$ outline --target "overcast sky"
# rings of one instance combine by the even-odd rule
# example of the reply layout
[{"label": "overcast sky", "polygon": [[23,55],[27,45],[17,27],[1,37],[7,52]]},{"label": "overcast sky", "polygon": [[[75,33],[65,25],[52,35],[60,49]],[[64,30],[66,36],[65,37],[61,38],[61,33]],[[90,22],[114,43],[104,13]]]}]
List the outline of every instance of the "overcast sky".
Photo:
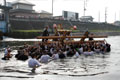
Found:
[{"label": "overcast sky", "polygon": [[[107,22],[113,23],[116,20],[120,20],[120,0],[87,0],[86,9],[86,16],[93,16],[94,20],[94,21],[98,21],[101,20],[99,21],[104,22],[105,20],[105,7],[107,10]],[[54,0],[54,16],[57,16],[62,15],[62,11],[64,10],[68,11],[77,12],[79,13],[79,17],[83,16],[84,2],[84,0]],[[44,11],[52,12],[52,0],[26,0],[36,5],[35,7],[34,5],[34,9],[37,11],[46,10]],[[14,1],[16,0],[6,0],[7,2]],[[1,3],[4,0],[0,0]],[[99,16],[100,14],[100,18],[99,20]],[[116,14],[116,18],[115,16]]]}]

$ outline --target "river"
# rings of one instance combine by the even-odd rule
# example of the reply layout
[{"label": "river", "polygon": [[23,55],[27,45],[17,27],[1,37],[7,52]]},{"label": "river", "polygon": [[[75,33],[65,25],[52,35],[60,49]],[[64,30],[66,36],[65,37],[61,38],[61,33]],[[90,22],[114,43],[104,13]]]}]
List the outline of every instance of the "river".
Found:
[{"label": "river", "polygon": [[[78,58],[77,59],[73,57],[74,58],[69,58],[62,60],[60,60],[52,61],[47,64],[40,64],[43,65],[36,70],[36,74],[31,74],[30,71],[31,70],[28,66],[28,61],[20,61],[15,59],[14,57],[8,61],[5,61],[0,59],[0,80],[29,80],[27,79],[32,80],[116,80],[120,79],[120,42],[120,36],[109,36],[106,40],[107,42],[111,44],[111,52],[104,55],[100,54],[96,54],[92,56],[84,57],[86,56],[81,56]],[[0,43],[0,58],[2,58],[4,54],[3,48],[4,49],[7,45],[11,45],[9,46],[12,47],[20,46],[25,42],[39,41],[40,40],[32,39],[18,39],[6,38],[1,42]],[[18,51],[14,50],[13,49],[12,54],[16,54],[17,52]]]}]

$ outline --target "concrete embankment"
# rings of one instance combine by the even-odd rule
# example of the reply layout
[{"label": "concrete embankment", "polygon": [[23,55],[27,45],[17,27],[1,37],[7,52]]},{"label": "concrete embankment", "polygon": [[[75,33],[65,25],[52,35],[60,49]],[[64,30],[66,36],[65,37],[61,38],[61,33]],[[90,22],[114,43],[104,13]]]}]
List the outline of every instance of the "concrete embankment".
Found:
[{"label": "concrete embankment", "polygon": [[99,35],[103,35],[112,36],[116,36],[120,35],[120,32],[94,32],[94,34]]},{"label": "concrete embankment", "polygon": [[[9,33],[8,35],[9,37],[18,38],[35,38],[37,36],[41,36],[44,28],[47,26],[49,26],[49,28],[51,32],[54,31],[53,26],[53,24],[55,24],[59,26],[60,28],[60,24],[64,29],[72,30],[74,25],[77,26],[77,32],[76,30],[74,34],[77,35],[83,34],[85,30],[88,30],[98,35],[109,35],[107,36],[111,35],[109,36],[119,35],[120,33],[119,34],[120,30],[120,26],[116,26],[112,24],[106,23],[91,22],[87,22],[73,21],[63,20],[49,19],[45,19],[41,18],[37,19],[32,19],[31,17],[31,19],[15,18],[10,18],[11,29],[10,29],[12,32],[13,33]],[[35,30],[35,32],[29,31],[31,32],[27,32],[30,30]],[[23,29],[23,32],[14,32],[15,31],[22,31]],[[25,30],[29,30],[25,32],[24,32]],[[36,32],[39,30],[41,32]]]},{"label": "concrete embankment", "polygon": [[28,38],[36,38],[36,36],[41,36],[42,32],[12,32],[8,34],[8,37],[17,38],[27,39]]}]

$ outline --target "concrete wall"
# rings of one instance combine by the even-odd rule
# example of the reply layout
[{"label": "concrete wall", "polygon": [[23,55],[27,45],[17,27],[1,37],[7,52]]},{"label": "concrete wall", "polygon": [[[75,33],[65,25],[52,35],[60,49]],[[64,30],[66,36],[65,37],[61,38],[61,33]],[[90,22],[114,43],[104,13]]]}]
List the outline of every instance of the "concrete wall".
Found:
[{"label": "concrete wall", "polygon": [[71,29],[74,25],[76,25],[78,30],[87,30],[85,29],[92,30],[120,30],[120,27],[110,24],[102,23],[97,23],[93,22],[95,23],[87,22],[73,21],[62,20],[48,19],[44,19],[41,18],[37,19],[12,19],[10,20],[11,26],[13,29],[24,30],[28,30],[35,29],[33,30],[37,29],[35,30],[44,29],[45,26],[47,25],[51,26],[52,29],[53,24],[62,24],[63,28],[67,29]]},{"label": "concrete wall", "polygon": [[40,18],[52,18],[52,14],[50,14],[40,13]]}]

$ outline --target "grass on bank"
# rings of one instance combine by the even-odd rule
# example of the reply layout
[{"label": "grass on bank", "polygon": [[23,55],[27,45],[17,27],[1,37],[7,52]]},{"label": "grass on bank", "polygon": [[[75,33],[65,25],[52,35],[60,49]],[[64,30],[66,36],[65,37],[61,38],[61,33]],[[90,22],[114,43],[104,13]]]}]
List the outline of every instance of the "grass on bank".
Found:
[{"label": "grass on bank", "polygon": [[88,30],[91,32],[120,32],[120,30]]},{"label": "grass on bank", "polygon": [[[10,32],[43,32],[43,30],[13,30]],[[71,31],[75,33],[80,32],[80,30],[73,30]],[[50,32],[52,32],[51,29]]]},{"label": "grass on bank", "polygon": [[[30,32],[43,32],[43,30],[13,30],[10,32],[27,32],[25,33]],[[120,30],[87,30],[90,32],[120,32]],[[72,30],[73,34],[74,33],[84,32],[86,30]],[[52,32],[51,29],[50,32]]]},{"label": "grass on bank", "polygon": [[[120,32],[120,30],[87,30],[90,32]],[[72,30],[73,33],[85,32],[85,30]]]},{"label": "grass on bank", "polygon": [[12,32],[43,32],[43,30],[12,30]]}]

